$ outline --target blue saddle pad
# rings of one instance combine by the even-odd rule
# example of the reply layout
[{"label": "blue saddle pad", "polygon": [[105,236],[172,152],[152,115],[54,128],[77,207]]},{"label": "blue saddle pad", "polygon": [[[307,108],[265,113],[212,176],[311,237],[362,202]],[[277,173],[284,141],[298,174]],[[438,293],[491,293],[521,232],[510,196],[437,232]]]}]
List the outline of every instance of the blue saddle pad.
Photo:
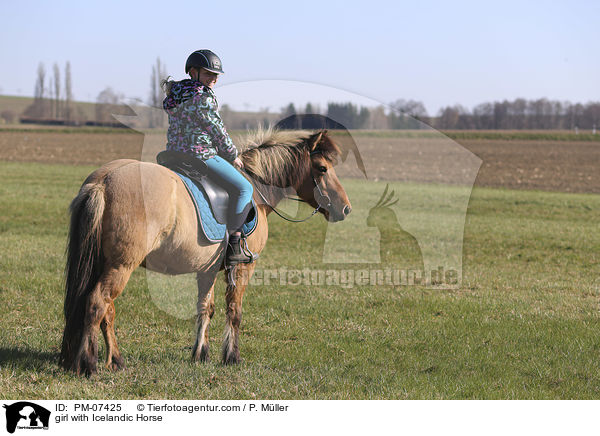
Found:
[{"label": "blue saddle pad", "polygon": [[[183,181],[194,203],[198,218],[199,226],[207,239],[211,242],[218,243],[224,239],[226,234],[226,225],[217,222],[214,216],[205,193],[203,189],[186,176],[176,172],[176,173]],[[244,223],[242,230],[245,235],[249,235],[255,230],[257,222],[257,213],[255,213],[251,221]],[[256,206],[253,199],[252,204],[256,211]]]}]

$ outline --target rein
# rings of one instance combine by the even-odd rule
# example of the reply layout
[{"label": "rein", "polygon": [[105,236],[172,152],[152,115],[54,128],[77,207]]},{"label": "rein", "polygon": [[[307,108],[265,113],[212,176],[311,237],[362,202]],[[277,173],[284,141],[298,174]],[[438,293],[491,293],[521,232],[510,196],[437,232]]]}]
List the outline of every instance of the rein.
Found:
[{"label": "rein", "polygon": [[[320,198],[317,200],[318,205],[309,216],[303,219],[298,220],[284,216],[281,212],[279,212],[275,206],[271,205],[256,185],[254,187],[256,191],[267,206],[271,208],[274,213],[280,217],[285,220],[289,222],[298,223],[304,222],[313,217],[321,208],[321,203],[319,200],[325,199],[326,203],[326,207],[331,207],[331,201],[330,197],[324,194],[316,180],[314,176],[312,176],[313,182],[319,193]],[[308,203],[307,201],[299,198],[289,197],[286,196],[285,198],[291,200]],[[244,168],[243,170],[245,174],[252,179],[252,178]],[[316,151],[311,153],[311,155],[320,152]]]},{"label": "rein", "polygon": [[[278,216],[287,221],[295,223],[299,223],[304,222],[313,217],[321,208],[321,205],[318,201],[318,205],[309,216],[303,219],[298,220],[287,217],[277,210],[276,207],[271,205],[259,189],[255,186],[256,191],[267,206],[271,208]],[[331,204],[330,196],[324,195],[319,185],[313,175],[312,179],[315,185],[319,192],[320,198],[326,199],[328,208]],[[302,202],[308,202],[299,198],[289,197],[284,197],[287,199]]]}]

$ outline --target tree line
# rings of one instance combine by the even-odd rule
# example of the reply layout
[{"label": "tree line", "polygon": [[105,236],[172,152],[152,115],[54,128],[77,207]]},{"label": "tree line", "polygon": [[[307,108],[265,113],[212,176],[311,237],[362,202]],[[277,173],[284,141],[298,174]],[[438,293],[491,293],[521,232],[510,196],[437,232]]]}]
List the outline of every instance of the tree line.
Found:
[{"label": "tree line", "polygon": [[[84,124],[107,125],[121,125],[114,119],[113,114],[124,115],[136,115],[126,103],[126,96],[110,87],[103,89],[98,95],[92,111],[84,111],[80,105],[75,104],[72,90],[71,65],[67,60],[64,72],[64,84],[61,80],[61,73],[57,63],[53,66],[52,75],[48,75],[44,64],[40,62],[37,70],[33,102],[25,110],[21,116],[21,122],[36,122],[50,124],[60,124],[75,125]],[[146,104],[152,107],[160,107],[164,96],[159,82],[166,76],[164,64],[157,58],[156,62],[152,67],[152,73],[150,83],[150,94]],[[142,110],[142,120],[137,123],[140,127],[164,127],[166,123],[166,116],[160,111]],[[13,120],[17,114],[3,114],[2,117],[6,120]],[[141,104],[141,99],[132,99],[131,105]]]},{"label": "tree line", "polygon": [[434,127],[441,129],[555,129],[566,129],[575,130],[579,129],[596,130],[600,125],[600,102],[590,102],[586,104],[556,101],[543,98],[535,100],[528,100],[520,98],[513,101],[489,102],[479,104],[470,111],[459,105],[442,108],[434,122]]},{"label": "tree line", "polygon": [[51,76],[48,76],[43,62],[38,65],[35,87],[34,88],[34,101],[23,113],[23,117],[34,119],[60,119],[71,120],[77,115],[74,109],[73,100],[71,70],[71,65],[67,60],[64,71],[64,82],[62,82],[60,69],[57,63],[54,63]]},{"label": "tree line", "polygon": [[[533,100],[520,99],[480,103],[471,111],[460,105],[448,106],[440,109],[437,116],[429,116],[422,102],[411,100],[397,100],[386,107],[382,105],[374,108],[360,107],[351,103],[328,103],[326,110],[321,112],[350,129],[417,129],[424,128],[425,124],[441,130],[460,129],[508,129],[512,130],[529,129],[548,129],[565,130],[584,129],[596,131],[600,126],[600,102],[576,103],[556,101],[544,98]],[[313,113],[313,106],[309,103],[303,111],[297,111],[294,105],[291,103],[282,110],[283,117],[300,113]]]},{"label": "tree line", "polygon": [[[527,129],[587,129],[596,131],[600,124],[600,102],[576,103],[545,99],[528,100],[521,98],[511,101],[506,100],[481,103],[470,110],[458,104],[441,108],[436,116],[429,116],[423,102],[399,99],[386,106],[370,107],[359,106],[350,102],[329,102],[324,109],[309,102],[302,108],[297,108],[292,102],[274,114],[266,108],[254,113],[232,111],[227,105],[223,105],[221,112],[226,124],[231,129],[255,128],[258,124],[271,124],[278,119],[297,114],[323,114],[350,129],[418,129],[430,126],[441,130],[460,129],[508,129],[512,130]],[[43,64],[39,63],[34,91],[34,101],[23,113],[24,119],[55,121],[71,124],[89,120],[91,114],[85,114],[79,106],[75,105],[72,90],[71,65],[67,60],[64,70],[64,80],[57,62],[53,65],[52,74],[48,75]],[[95,122],[101,124],[117,124],[111,114],[133,115],[132,109],[124,104],[125,96],[109,87],[101,91],[96,99],[95,112]],[[146,102],[149,107],[160,109],[165,95],[159,83],[167,76],[164,63],[158,57],[151,69],[149,95]],[[167,118],[161,110],[136,110],[143,119],[137,124],[143,127],[167,127]],[[143,102],[137,98],[137,103]]]},{"label": "tree line", "polygon": [[293,103],[288,104],[281,112],[282,118],[298,114],[320,114],[325,115],[349,129],[418,129],[424,127],[421,121],[427,122],[429,120],[424,105],[413,100],[398,100],[387,107],[382,105],[374,108],[359,106],[350,102],[329,102],[324,111],[317,105],[309,103],[302,109],[297,109]]}]

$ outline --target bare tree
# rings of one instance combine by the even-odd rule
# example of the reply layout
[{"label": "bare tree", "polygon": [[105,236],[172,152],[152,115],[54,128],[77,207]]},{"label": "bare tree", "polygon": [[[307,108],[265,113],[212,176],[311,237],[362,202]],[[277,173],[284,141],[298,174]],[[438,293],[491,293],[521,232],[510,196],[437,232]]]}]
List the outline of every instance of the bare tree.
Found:
[{"label": "bare tree", "polygon": [[600,124],[600,103],[589,103],[585,106],[582,118],[584,119],[584,123],[583,123],[586,128],[590,128],[595,131]]},{"label": "bare tree", "polygon": [[96,121],[104,123],[109,122],[115,122],[115,120],[112,116],[113,113],[119,112],[119,105],[124,96],[116,93],[112,88],[108,87],[101,91],[97,98],[96,108]]},{"label": "bare tree", "polygon": [[508,129],[508,103],[506,100],[503,102],[495,102],[493,109],[494,125],[494,129]]},{"label": "bare tree", "polygon": [[47,106],[45,98],[46,87],[45,83],[46,73],[43,63],[39,63],[37,71],[37,75],[36,82],[34,90],[34,102],[25,110],[24,115],[31,118],[35,118],[39,119],[47,116]]},{"label": "bare tree", "polygon": [[438,117],[438,127],[442,129],[455,129],[458,124],[460,114],[457,108],[449,106],[440,109]]},{"label": "bare tree", "polygon": [[44,98],[45,86],[45,74],[46,76],[45,69],[43,63],[38,64],[37,77],[34,93],[34,97],[40,100]]},{"label": "bare tree", "polygon": [[40,62],[37,69],[37,75],[34,90],[34,100],[31,105],[28,106],[23,113],[25,117],[33,119],[41,119],[50,117],[51,109],[46,98],[46,93],[48,90],[52,91],[51,88],[46,86],[46,71],[44,65]]},{"label": "bare tree", "polygon": [[427,117],[427,112],[422,102],[413,100],[409,100],[399,99],[392,103],[391,104],[392,108],[405,114],[418,119],[422,119]]},{"label": "bare tree", "polygon": [[389,123],[391,128],[396,129],[418,129],[422,127],[418,120],[423,120],[428,117],[426,109],[421,101],[399,99],[389,105],[392,109],[389,115]]},{"label": "bare tree", "polygon": [[68,60],[65,67],[65,93],[64,114],[64,118],[68,121],[70,121],[72,117],[72,111],[71,104],[73,96],[72,93],[71,70],[70,63]]},{"label": "bare tree", "polygon": [[493,117],[494,109],[493,104],[489,103],[481,103],[475,107],[473,111],[473,115],[475,119],[475,128],[480,129],[493,129]]},{"label": "bare tree", "polygon": [[55,118],[62,118],[60,103],[61,96],[60,93],[60,71],[57,63],[55,63],[53,67],[54,79],[54,114]]},{"label": "bare tree", "polygon": [[[161,81],[167,77],[165,67],[161,62],[160,58],[158,57],[155,64],[152,68],[151,83],[151,88],[149,101],[149,105],[155,108],[162,108],[162,100],[164,99],[165,95],[160,84]],[[166,122],[165,114],[161,111],[150,111],[149,123],[149,127],[164,127]]]},{"label": "bare tree", "polygon": [[54,116],[54,97],[53,99],[54,91],[53,80],[52,76],[49,76],[48,80],[47,93],[48,94],[46,99],[47,113],[47,118],[53,118]]},{"label": "bare tree", "polygon": [[509,128],[514,129],[522,129],[527,128],[527,102],[524,98],[520,98],[509,104],[508,108],[509,112]]},{"label": "bare tree", "polygon": [[388,118],[386,114],[383,106],[378,106],[378,107],[371,109],[369,117],[368,126],[366,126],[370,129],[388,129],[389,125]]},{"label": "bare tree", "polygon": [[568,122],[567,124],[570,130],[575,129],[580,127],[582,123],[583,114],[584,108],[582,104],[579,103],[575,104],[569,104],[567,110],[566,115]]}]

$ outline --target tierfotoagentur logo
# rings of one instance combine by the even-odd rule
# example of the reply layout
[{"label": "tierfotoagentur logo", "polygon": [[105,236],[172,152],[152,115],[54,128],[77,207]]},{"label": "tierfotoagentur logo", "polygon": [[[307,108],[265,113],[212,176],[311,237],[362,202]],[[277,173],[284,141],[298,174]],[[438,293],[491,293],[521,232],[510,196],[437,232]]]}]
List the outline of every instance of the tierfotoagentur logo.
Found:
[{"label": "tierfotoagentur logo", "polygon": [[22,430],[45,429],[49,429],[49,421],[51,412],[43,407],[33,403],[24,401],[11,404],[12,405],[4,405],[6,418],[6,428],[9,433],[14,433],[16,429]]},{"label": "tierfotoagentur logo", "polygon": [[242,277],[238,280],[246,280],[250,286],[272,285],[276,284],[288,286],[317,286],[321,287],[334,286],[345,288],[352,288],[356,286],[410,286],[419,285],[433,287],[442,285],[447,286],[454,286],[458,284],[458,272],[454,270],[445,271],[443,267],[430,271],[425,271],[418,269],[408,269],[397,267],[387,266],[386,268],[356,269],[288,269],[284,267],[277,269],[256,269],[251,277]]},{"label": "tierfotoagentur logo", "polygon": [[[279,120],[284,129],[313,131],[322,128],[331,129],[331,135],[343,152],[335,165],[335,170],[352,206],[351,211],[341,222],[326,222],[324,232],[321,213],[306,224],[312,229],[304,231],[320,246],[318,258],[302,259],[303,253],[297,252],[298,265],[288,260],[274,268],[263,269],[259,259],[255,277],[241,278],[254,287],[275,284],[287,286],[339,286],[347,288],[357,286],[411,286],[435,289],[454,289],[461,286],[462,278],[462,256],[465,219],[471,192],[482,161],[468,150],[445,135],[407,114],[380,102],[332,87],[302,82],[278,80],[262,80],[221,86],[217,91],[221,101],[235,101],[241,96],[264,95],[267,89],[270,93],[326,96],[332,101],[354,101],[391,114],[405,123],[408,128],[391,131],[385,129],[360,131],[346,130],[341,115],[337,120],[335,114],[304,114]],[[159,308],[176,317],[186,319],[194,316],[199,283],[196,274],[166,275],[148,268],[146,277],[152,299]],[[158,153],[165,148],[166,136],[163,131],[138,129],[137,124],[139,117],[149,117],[145,112],[163,112],[160,108],[136,106],[138,117],[116,116],[122,123],[142,131],[144,135],[141,160],[154,163]],[[304,218],[311,213],[301,203],[287,200],[298,193],[286,191],[277,207],[285,216],[299,219]],[[233,140],[244,151],[244,133]],[[313,126],[309,123],[326,117],[328,125]],[[141,186],[151,186],[152,182],[141,174]],[[146,210],[152,210],[156,206],[144,199]],[[149,237],[148,244],[155,242]]]}]

